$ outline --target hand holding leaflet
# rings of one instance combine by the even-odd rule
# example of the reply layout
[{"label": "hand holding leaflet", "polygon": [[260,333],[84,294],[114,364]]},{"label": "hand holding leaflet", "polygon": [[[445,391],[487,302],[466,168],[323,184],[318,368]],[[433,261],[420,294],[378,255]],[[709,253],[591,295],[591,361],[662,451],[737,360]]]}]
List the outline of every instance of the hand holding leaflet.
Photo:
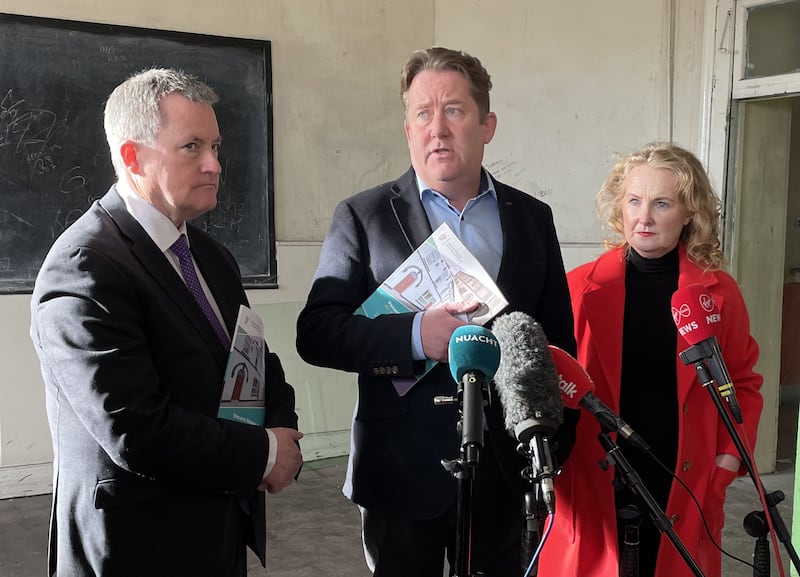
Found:
[{"label": "hand holding leaflet", "polygon": [[[383,314],[394,314],[424,311],[433,306],[444,303],[477,301],[481,303],[474,311],[466,314],[464,321],[483,326],[509,304],[491,277],[447,225],[443,223],[356,309],[355,314],[373,318]],[[427,358],[424,371],[410,378],[392,378],[397,393],[402,396],[438,362]]]}]

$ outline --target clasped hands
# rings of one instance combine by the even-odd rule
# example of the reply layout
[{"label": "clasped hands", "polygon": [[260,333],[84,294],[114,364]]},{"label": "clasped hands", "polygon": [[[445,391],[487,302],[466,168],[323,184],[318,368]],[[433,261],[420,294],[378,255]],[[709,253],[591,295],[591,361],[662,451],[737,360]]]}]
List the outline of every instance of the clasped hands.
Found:
[{"label": "clasped hands", "polygon": [[301,451],[297,442],[303,437],[303,433],[291,428],[277,427],[269,429],[277,438],[277,452],[275,464],[270,472],[257,487],[259,491],[266,491],[271,494],[278,493],[290,485],[298,473],[303,462]]}]

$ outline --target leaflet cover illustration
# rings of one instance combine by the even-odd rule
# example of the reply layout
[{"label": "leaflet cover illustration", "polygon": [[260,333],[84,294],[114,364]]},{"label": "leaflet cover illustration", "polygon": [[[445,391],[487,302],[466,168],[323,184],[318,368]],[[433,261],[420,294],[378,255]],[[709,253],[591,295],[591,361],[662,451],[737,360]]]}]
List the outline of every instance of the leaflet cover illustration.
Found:
[{"label": "leaflet cover illustration", "polygon": [[228,360],[225,379],[218,413],[218,417],[252,425],[263,426],[265,421],[265,345],[262,319],[248,307],[241,305],[239,311]]},{"label": "leaflet cover illustration", "polygon": [[[381,315],[423,311],[440,303],[477,301],[481,303],[475,311],[465,314],[463,321],[483,325],[505,308],[508,303],[493,280],[446,223],[442,223],[353,313],[371,318]],[[436,361],[428,359],[423,372],[412,377],[392,378],[395,388],[401,396],[406,394],[416,382],[436,365]]]}]

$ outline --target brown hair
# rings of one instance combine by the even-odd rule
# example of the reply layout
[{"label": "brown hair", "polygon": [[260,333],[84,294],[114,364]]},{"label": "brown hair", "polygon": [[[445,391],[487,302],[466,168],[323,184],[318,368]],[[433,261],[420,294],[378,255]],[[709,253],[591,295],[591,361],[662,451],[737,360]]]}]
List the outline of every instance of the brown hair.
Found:
[{"label": "brown hair", "polygon": [[414,78],[421,72],[426,70],[439,71],[455,71],[460,73],[469,81],[471,94],[478,106],[481,121],[484,120],[490,109],[490,102],[489,93],[492,87],[491,78],[479,59],[464,52],[441,47],[432,47],[427,49],[413,52],[402,67],[401,75],[400,92],[404,110],[407,110],[409,88]]}]

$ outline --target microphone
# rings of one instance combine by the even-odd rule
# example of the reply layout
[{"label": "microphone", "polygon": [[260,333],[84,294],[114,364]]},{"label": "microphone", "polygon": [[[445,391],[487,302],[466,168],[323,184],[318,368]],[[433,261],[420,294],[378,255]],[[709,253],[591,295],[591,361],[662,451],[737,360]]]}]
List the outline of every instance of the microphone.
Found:
[{"label": "microphone", "polygon": [[482,326],[474,325],[464,325],[455,329],[451,336],[448,347],[448,356],[451,375],[456,382],[461,382],[464,375],[468,373],[479,373],[487,380],[491,380],[499,366],[501,353],[497,340],[492,332]]},{"label": "microphone", "polygon": [[564,406],[573,409],[582,407],[595,416],[605,430],[616,432],[637,448],[646,452],[650,452],[650,447],[639,434],[634,431],[622,418],[615,413],[594,394],[595,386],[588,372],[569,353],[554,345],[549,345],[549,349],[554,361],[558,378],[558,384]]},{"label": "microphone", "polygon": [[499,316],[492,325],[500,348],[501,358],[495,377],[495,384],[503,406],[506,429],[519,441],[527,444],[533,434],[553,435],[563,420],[563,404],[559,392],[555,366],[549,353],[547,339],[541,326],[530,316],[522,312],[512,312]]},{"label": "microphone", "polygon": [[555,495],[553,482],[554,468],[548,441],[563,420],[563,405],[558,387],[558,382],[552,358],[548,351],[548,341],[541,326],[527,314],[520,312],[512,312],[499,316],[492,325],[500,348],[501,358],[495,377],[495,385],[504,409],[505,428],[522,444],[527,447],[532,460],[532,479],[540,481],[542,498],[549,513],[555,512]]},{"label": "microphone", "polygon": [[[483,446],[483,390],[494,375],[500,362],[500,348],[494,335],[486,328],[476,325],[464,325],[455,329],[451,336],[448,346],[448,360],[452,377],[458,383],[462,409],[462,446],[473,445]],[[477,454],[468,450],[468,463],[472,465],[477,463]]]},{"label": "microphone", "polygon": [[680,334],[690,347],[679,355],[682,361],[686,365],[707,359],[710,373],[717,386],[720,396],[726,400],[729,410],[737,423],[742,424],[741,410],[736,397],[733,383],[726,366],[715,332],[721,321],[721,315],[712,295],[702,284],[693,284],[678,289],[673,295],[671,301],[672,316]]}]

